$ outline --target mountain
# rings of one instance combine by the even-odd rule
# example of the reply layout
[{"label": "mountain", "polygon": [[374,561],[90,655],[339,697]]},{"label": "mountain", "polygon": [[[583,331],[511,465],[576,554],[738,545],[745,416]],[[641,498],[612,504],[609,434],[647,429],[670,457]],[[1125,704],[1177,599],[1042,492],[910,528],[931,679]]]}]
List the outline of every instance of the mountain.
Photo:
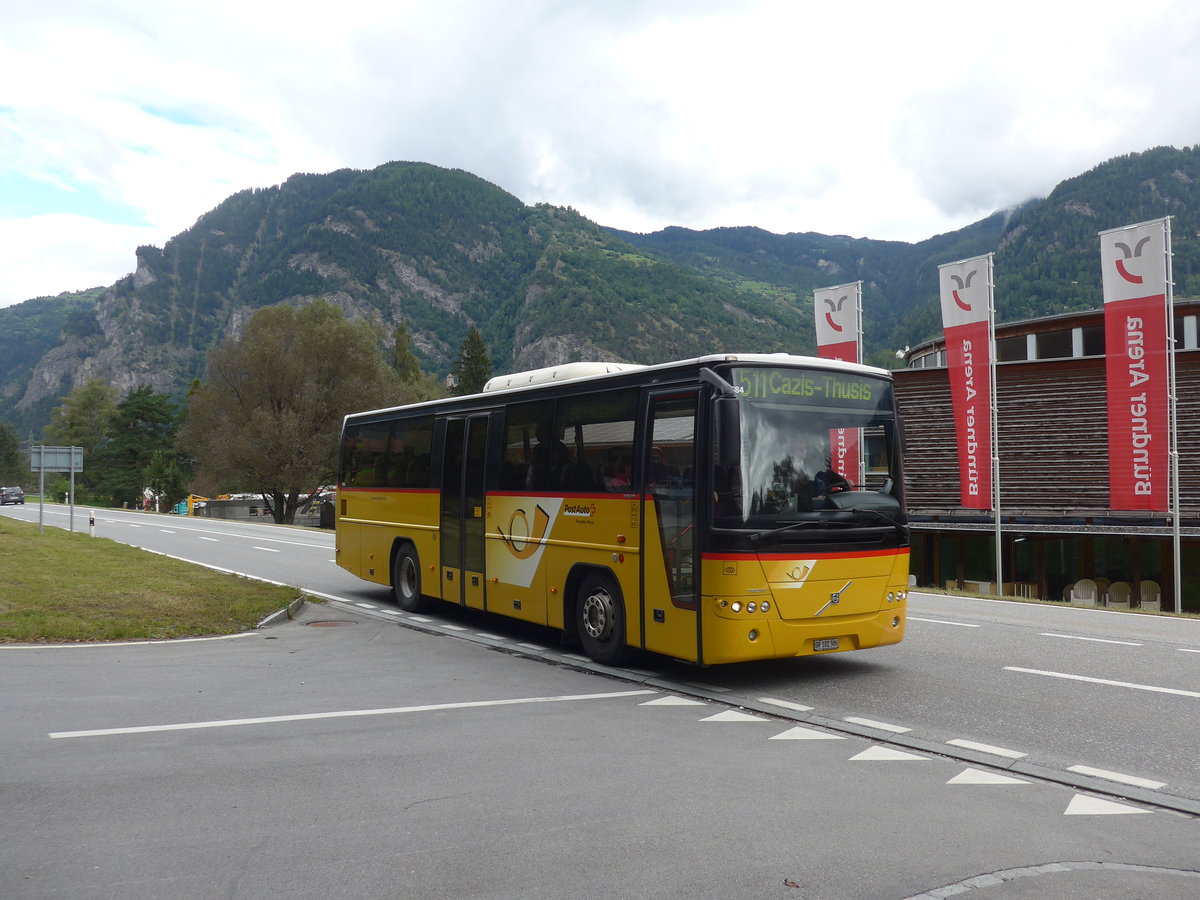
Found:
[{"label": "mountain", "polygon": [[1200,295],[1200,149],[1161,148],[1117,158],[1057,186],[1049,196],[915,244],[809,233],[778,235],[756,228],[668,229],[644,235],[603,228],[568,208],[530,205],[472,174],[421,163],[390,163],[371,170],[295,175],[279,186],[236,193],[161,248],[138,247],[135,273],[108,287],[0,308],[0,333],[7,337],[0,363],[0,416],[26,435],[39,433],[60,397],[90,377],[101,377],[125,392],[143,384],[182,397],[193,378],[203,378],[206,353],[262,306],[325,297],[352,315],[377,323],[384,343],[398,320],[406,322],[423,368],[441,375],[449,370],[471,325],[486,337],[498,373],[580,359],[655,362],[724,350],[813,352],[812,289],[862,279],[867,358],[895,365],[894,350],[938,335],[937,264],[994,251],[998,316],[1005,321],[1100,305],[1097,231],[1172,214],[1176,295]]},{"label": "mountain", "polygon": [[751,295],[785,296],[798,303],[808,303],[813,289],[862,279],[863,283],[866,354],[878,365],[888,363],[889,349],[912,345],[941,334],[937,265],[994,251],[997,321],[1006,322],[1080,309],[1098,308],[1102,304],[1098,231],[1172,215],[1174,292],[1179,297],[1200,295],[1200,148],[1159,148],[1115,158],[1058,185],[1049,196],[991,216],[966,228],[913,244],[807,233],[779,235],[752,228],[719,228],[701,232],[672,227],[653,234],[614,233],[643,250]]}]

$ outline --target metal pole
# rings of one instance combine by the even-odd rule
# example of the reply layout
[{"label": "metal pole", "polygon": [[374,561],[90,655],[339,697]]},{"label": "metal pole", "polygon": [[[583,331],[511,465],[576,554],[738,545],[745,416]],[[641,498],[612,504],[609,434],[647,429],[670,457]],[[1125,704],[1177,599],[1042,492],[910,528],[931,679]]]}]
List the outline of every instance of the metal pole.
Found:
[{"label": "metal pole", "polygon": [[986,257],[989,311],[988,330],[989,374],[991,381],[991,397],[990,424],[992,455],[991,463],[992,474],[993,505],[995,517],[995,547],[996,595],[1003,596],[1002,530],[1001,522],[999,438],[998,427],[999,385],[998,387],[996,353],[993,254],[989,253]]},{"label": "metal pole", "polygon": [[1175,613],[1183,613],[1183,591],[1181,557],[1181,523],[1176,373],[1176,341],[1173,308],[1173,278],[1170,215],[1164,219],[1164,242],[1166,261],[1166,296],[1168,339],[1169,454],[1170,464],[1171,500],[1173,527],[1173,573],[1175,593]]},{"label": "metal pole", "polygon": [[69,493],[69,530],[72,534],[74,530],[75,487],[75,474],[73,454],[73,447],[72,450],[72,457],[70,462]]},{"label": "metal pole", "polygon": [[40,474],[39,487],[39,534],[44,534],[45,471],[45,452],[43,447],[39,453],[39,470]]}]

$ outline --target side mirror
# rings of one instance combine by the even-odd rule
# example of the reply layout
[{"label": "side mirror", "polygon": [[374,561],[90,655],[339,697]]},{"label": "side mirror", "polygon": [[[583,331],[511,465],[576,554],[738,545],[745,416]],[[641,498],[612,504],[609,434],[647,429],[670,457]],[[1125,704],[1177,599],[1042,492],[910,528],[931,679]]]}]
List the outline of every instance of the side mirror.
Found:
[{"label": "side mirror", "polygon": [[717,463],[721,466],[737,467],[741,463],[741,436],[740,419],[741,403],[738,399],[718,396],[713,400],[716,427],[717,447]]}]

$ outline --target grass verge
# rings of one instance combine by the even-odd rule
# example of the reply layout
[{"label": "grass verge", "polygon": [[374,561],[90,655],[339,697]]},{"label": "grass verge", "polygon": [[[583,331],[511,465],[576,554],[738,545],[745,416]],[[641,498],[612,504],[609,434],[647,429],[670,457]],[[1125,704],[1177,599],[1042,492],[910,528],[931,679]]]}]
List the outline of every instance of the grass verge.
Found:
[{"label": "grass verge", "polygon": [[48,528],[40,535],[36,526],[0,516],[0,642],[69,642],[175,638],[236,633],[246,630],[300,596],[301,591],[218,572],[102,538]]}]

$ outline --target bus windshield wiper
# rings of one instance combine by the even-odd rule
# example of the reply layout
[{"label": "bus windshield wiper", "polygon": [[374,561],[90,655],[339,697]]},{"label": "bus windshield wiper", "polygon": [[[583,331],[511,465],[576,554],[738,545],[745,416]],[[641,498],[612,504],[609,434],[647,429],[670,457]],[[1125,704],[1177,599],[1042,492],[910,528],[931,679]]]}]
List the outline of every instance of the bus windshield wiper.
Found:
[{"label": "bus windshield wiper", "polygon": [[820,527],[826,527],[832,525],[847,526],[853,524],[842,520],[801,520],[788,523],[778,527],[749,535],[748,540],[753,543],[790,530],[813,526]]},{"label": "bus windshield wiper", "polygon": [[869,514],[874,516],[896,529],[901,534],[907,534],[907,528],[904,524],[897,520],[876,509],[851,507],[848,511],[864,514]]}]

